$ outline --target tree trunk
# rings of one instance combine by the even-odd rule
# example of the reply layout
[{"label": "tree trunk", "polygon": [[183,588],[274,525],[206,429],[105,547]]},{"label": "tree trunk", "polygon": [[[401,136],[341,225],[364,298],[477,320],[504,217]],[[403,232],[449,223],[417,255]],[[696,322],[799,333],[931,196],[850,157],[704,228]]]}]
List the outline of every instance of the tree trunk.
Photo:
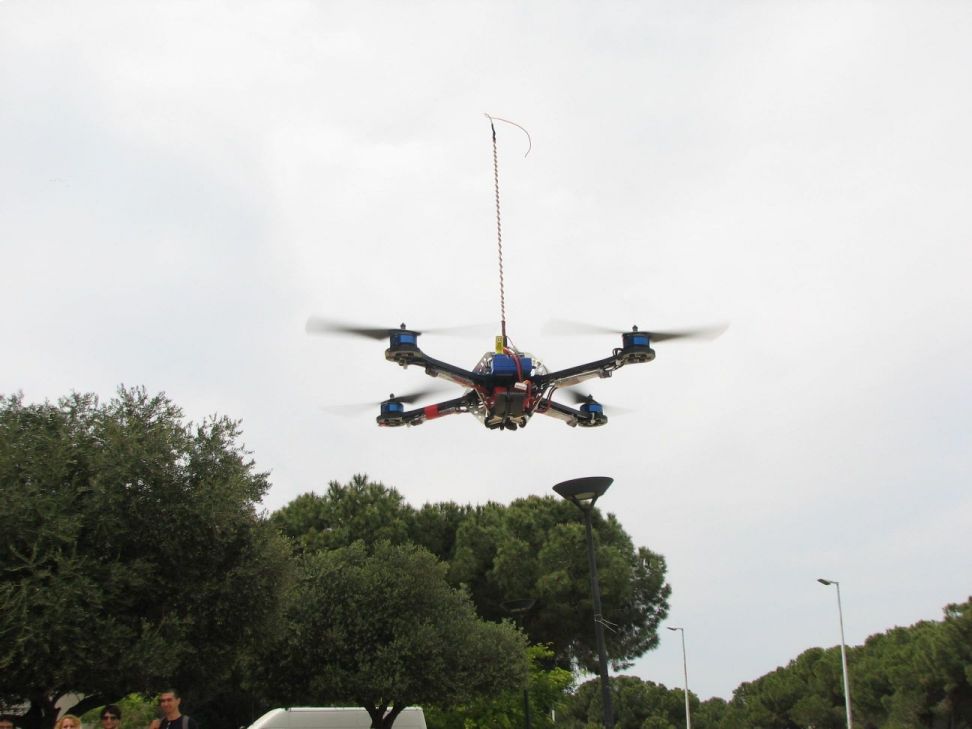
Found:
[{"label": "tree trunk", "polygon": [[57,710],[55,706],[55,701],[45,695],[39,694],[31,697],[30,702],[30,707],[24,716],[20,719],[19,723],[22,729],[52,729],[57,718]]},{"label": "tree trunk", "polygon": [[397,717],[405,707],[404,705],[400,706],[395,706],[389,710],[384,706],[376,707],[370,705],[365,707],[371,718],[371,729],[392,729],[393,723]]}]

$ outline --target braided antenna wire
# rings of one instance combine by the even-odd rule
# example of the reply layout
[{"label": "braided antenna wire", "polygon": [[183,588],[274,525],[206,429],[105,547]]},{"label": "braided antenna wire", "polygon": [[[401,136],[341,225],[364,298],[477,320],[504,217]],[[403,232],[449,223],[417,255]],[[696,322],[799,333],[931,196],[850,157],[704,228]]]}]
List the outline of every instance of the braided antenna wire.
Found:
[{"label": "braided antenna wire", "polygon": [[504,275],[502,247],[502,235],[498,164],[497,140],[495,126],[491,117],[490,120],[492,139],[495,200],[497,235],[497,244],[499,271],[499,286],[501,317],[501,332],[504,348],[507,344]]},{"label": "braided antenna wire", "polygon": [[520,128],[526,135],[528,139],[528,148],[524,157],[528,155],[532,148],[532,140],[527,130],[515,122],[486,114],[491,126],[495,199],[497,234],[497,244],[499,271],[499,286],[501,317],[501,331],[503,346],[507,347],[505,296],[502,239],[501,214],[499,183],[498,158],[498,152],[496,131],[494,121],[501,121]]}]

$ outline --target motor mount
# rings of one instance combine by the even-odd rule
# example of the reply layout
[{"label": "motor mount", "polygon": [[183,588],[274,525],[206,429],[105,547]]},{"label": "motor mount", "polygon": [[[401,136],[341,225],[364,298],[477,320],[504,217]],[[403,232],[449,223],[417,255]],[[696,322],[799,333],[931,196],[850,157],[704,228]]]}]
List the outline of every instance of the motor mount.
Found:
[{"label": "motor mount", "polygon": [[404,367],[419,361],[422,355],[417,343],[419,332],[406,329],[404,322],[399,330],[393,330],[389,332],[389,346],[385,352],[386,359],[395,362]]},{"label": "motor mount", "polygon": [[639,331],[637,326],[634,326],[630,332],[622,333],[622,343],[621,354],[625,363],[646,362],[652,361],[655,357],[655,353],[651,346],[650,336],[649,333]]},{"label": "motor mount", "polygon": [[380,407],[380,414],[376,417],[376,421],[380,426],[395,427],[400,426],[405,424],[403,416],[405,408],[403,402],[393,399],[381,402]]}]

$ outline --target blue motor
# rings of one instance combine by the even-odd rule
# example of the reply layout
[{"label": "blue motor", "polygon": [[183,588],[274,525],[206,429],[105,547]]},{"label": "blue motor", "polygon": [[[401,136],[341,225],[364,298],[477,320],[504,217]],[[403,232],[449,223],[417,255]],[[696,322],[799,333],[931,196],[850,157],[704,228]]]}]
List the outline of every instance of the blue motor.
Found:
[{"label": "blue motor", "polygon": [[636,326],[630,332],[622,333],[622,339],[623,345],[620,356],[622,364],[641,362],[648,362],[653,360],[655,356],[655,352],[651,347],[651,336],[649,332],[640,332]]},{"label": "blue motor", "polygon": [[623,344],[623,349],[636,348],[650,348],[651,343],[648,332],[639,332],[636,326],[633,331],[622,334]]},{"label": "blue motor", "polygon": [[404,405],[402,402],[395,400],[390,400],[381,403],[381,411],[382,415],[399,415],[404,412]]},{"label": "blue motor", "polygon": [[592,414],[603,414],[603,406],[592,399],[589,399],[581,404],[579,408],[581,412]]},{"label": "blue motor", "polygon": [[409,348],[417,348],[417,333],[412,331],[402,329],[390,333],[390,348],[394,349]]}]

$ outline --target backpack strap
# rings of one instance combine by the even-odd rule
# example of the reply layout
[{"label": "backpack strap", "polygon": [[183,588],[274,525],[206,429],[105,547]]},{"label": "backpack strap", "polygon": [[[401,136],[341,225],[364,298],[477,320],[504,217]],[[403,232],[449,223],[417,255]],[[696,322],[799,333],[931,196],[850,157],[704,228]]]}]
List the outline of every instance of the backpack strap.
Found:
[{"label": "backpack strap", "polygon": [[189,729],[188,725],[188,721],[189,717],[187,715],[183,715],[181,718],[181,729]]}]

